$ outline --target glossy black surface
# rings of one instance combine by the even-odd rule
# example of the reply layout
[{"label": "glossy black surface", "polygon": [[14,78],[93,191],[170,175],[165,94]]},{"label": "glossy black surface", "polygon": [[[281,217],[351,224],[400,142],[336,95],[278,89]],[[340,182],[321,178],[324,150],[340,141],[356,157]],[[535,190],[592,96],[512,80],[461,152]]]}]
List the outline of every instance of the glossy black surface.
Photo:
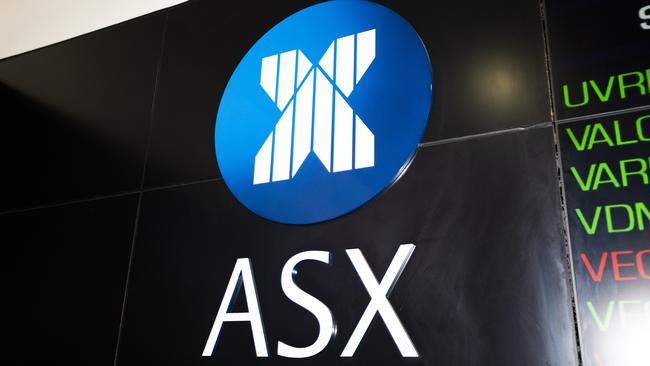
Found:
[{"label": "glossy black surface", "polygon": [[[275,224],[260,218],[239,205],[221,180],[144,193],[118,365],[299,364],[325,365],[342,364],[477,365],[577,365],[559,201],[551,127],[422,149],[404,177],[391,189],[358,210],[342,218],[318,225],[296,226]],[[418,246],[389,298],[422,357],[403,360],[381,320],[375,318],[354,359],[340,359],[340,354],[369,299],[343,249],[360,247],[376,276],[381,277],[400,244],[413,243]],[[249,326],[245,323],[225,325],[213,358],[200,356],[237,257],[251,257],[271,359],[256,359]],[[286,299],[280,287],[280,273],[287,258],[305,250],[329,250],[333,256],[332,266],[307,263],[298,268],[297,283],[329,306],[337,322],[338,334],[321,354],[305,361],[277,357],[277,340],[303,347],[315,340],[317,324],[309,313]]]},{"label": "glossy black surface", "polygon": [[[636,121],[644,117],[645,134],[650,138],[650,111],[591,119],[560,125],[560,137],[570,234],[577,292],[576,297],[582,340],[583,361],[586,366],[617,365],[631,365],[639,361],[649,359],[647,341],[650,334],[650,296],[650,253],[642,256],[639,263],[637,259],[638,252],[650,250],[650,217],[637,215],[635,203],[640,202],[650,209],[650,188],[647,175],[650,142],[641,142],[637,134]],[[628,232],[608,232],[606,205],[624,205],[632,207],[634,224]],[[594,144],[592,149],[578,151],[570,137],[569,130],[576,136],[578,145],[582,143],[585,130],[588,136],[597,122],[601,122],[605,132],[613,144],[617,143],[615,122],[619,127],[619,140],[626,145],[610,146],[601,132],[596,135],[597,139],[604,142]],[[630,220],[624,207],[611,208],[612,228],[622,230],[628,227]],[[621,175],[620,160],[639,159],[646,162],[634,161],[625,164],[626,169],[631,172],[645,169],[645,175],[629,175],[625,184]],[[613,175],[602,173],[602,178],[598,179],[600,167],[594,169],[591,180],[589,173],[592,165],[606,163]],[[616,261],[621,265],[615,272],[612,254],[618,252]],[[582,188],[579,182],[591,182],[595,184],[599,181],[603,183]],[[577,209],[585,219],[585,225],[580,221]],[[600,215],[596,213],[600,205]]]},{"label": "glossy black surface", "polygon": [[156,66],[159,57],[161,35],[164,24],[164,14],[158,13],[8,59],[0,60],[0,105],[2,124],[0,151],[0,164],[3,178],[0,183],[0,210],[15,209],[136,189],[140,186],[153,95]]},{"label": "glossy black surface", "polygon": [[147,188],[220,176],[216,160],[214,145],[214,128],[219,102],[229,78],[241,59],[252,45],[273,26],[284,18],[308,5],[297,2],[254,2],[235,6],[231,3],[216,1],[192,1],[170,10],[157,92],[151,148],[148,161],[145,184]]},{"label": "glossy black surface", "polygon": [[[644,73],[650,69],[650,30],[642,30],[639,9],[650,4],[645,0],[620,1],[610,0],[587,1],[583,0],[545,0],[545,6],[555,104],[559,119],[650,104],[650,72],[646,73],[644,92],[636,88],[627,89],[625,99],[620,98],[617,75],[638,71]],[[581,82],[592,80],[598,85],[603,95],[606,95],[609,79],[612,75],[616,76],[611,85],[611,95],[606,102],[600,101],[593,88],[589,85],[589,103],[579,107],[567,107],[564,101],[563,85],[568,86],[570,100],[573,105],[583,101]],[[627,76],[625,82],[635,80],[635,76]]]},{"label": "glossy black surface", "polygon": [[[501,0],[486,6],[482,1],[458,2],[384,1],[385,5],[404,17],[415,27],[429,51],[434,75],[434,94],[432,110],[423,141],[429,141],[531,125],[550,120],[550,108],[539,2],[534,0],[518,1]],[[315,2],[275,1],[255,1],[235,6],[231,3],[203,0],[193,1],[170,10],[157,98],[151,149],[147,168],[146,187],[153,187],[219,176],[214,150],[213,134],[218,105],[229,78],[241,59],[255,42],[278,22]]]},{"label": "glossy black surface", "polygon": [[2,359],[5,365],[113,365],[136,213],[137,195],[122,197],[12,214],[0,215],[0,231],[2,235],[4,267],[3,303],[4,307],[3,330],[5,336]]},{"label": "glossy black surface", "polygon": [[532,125],[550,120],[550,109],[547,77],[544,56],[544,43],[539,1],[533,0],[514,1],[510,0],[484,1],[434,1],[425,3],[416,0],[396,1],[380,1],[409,21],[420,35],[429,52],[433,70],[434,98],[428,127],[422,141],[429,141]]}]

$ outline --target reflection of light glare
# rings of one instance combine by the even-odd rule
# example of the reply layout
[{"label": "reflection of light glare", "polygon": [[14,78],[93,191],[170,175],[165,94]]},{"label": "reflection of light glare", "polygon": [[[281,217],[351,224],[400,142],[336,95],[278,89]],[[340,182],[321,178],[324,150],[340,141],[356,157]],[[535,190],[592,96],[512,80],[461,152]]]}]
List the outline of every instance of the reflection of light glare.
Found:
[{"label": "reflection of light glare", "polygon": [[[606,345],[607,359],[615,362],[610,366],[647,366],[650,364],[650,326],[641,323],[636,326],[612,333],[608,337]],[[611,365],[604,362],[603,366],[609,366]]]},{"label": "reflection of light glare", "polygon": [[497,94],[503,98],[508,98],[512,96],[512,92],[514,87],[514,83],[511,77],[505,71],[501,70],[497,70],[493,76],[494,80],[493,87],[493,92]]},{"label": "reflection of light glare", "polygon": [[509,108],[516,100],[517,94],[521,92],[520,87],[521,81],[516,73],[517,68],[502,60],[494,60],[490,61],[486,61],[477,71],[474,84],[474,89],[478,94],[475,96],[487,107],[500,109]]}]

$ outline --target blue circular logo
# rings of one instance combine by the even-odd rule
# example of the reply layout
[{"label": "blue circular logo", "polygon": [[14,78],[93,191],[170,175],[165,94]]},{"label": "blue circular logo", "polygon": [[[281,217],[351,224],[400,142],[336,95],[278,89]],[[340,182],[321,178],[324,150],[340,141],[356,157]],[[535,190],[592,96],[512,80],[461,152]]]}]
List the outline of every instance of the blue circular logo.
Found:
[{"label": "blue circular logo", "polygon": [[224,92],[218,111],[215,130],[216,154],[221,173],[228,187],[241,203],[260,216],[280,223],[303,224],[320,222],[341,216],[363,205],[395,182],[413,157],[427,122],[432,100],[432,74],[427,52],[415,30],[400,16],[385,7],[365,1],[335,1],[316,5],[295,13],[271,29],[247,53],[234,72]]}]

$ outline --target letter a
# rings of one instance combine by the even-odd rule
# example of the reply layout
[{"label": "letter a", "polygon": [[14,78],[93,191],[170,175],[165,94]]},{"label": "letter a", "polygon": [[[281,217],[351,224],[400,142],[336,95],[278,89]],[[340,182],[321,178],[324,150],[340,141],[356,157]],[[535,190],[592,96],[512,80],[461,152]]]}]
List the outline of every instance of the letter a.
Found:
[{"label": "letter a", "polygon": [[[202,356],[211,356],[219,336],[222,326],[224,322],[250,322],[257,357],[268,357],[268,353],[258,300],[253,278],[250,260],[247,258],[239,258],[236,263],[228,284],[211,331],[203,351]],[[241,276],[247,304],[247,312],[232,313],[228,311],[234,296],[238,289]]]}]

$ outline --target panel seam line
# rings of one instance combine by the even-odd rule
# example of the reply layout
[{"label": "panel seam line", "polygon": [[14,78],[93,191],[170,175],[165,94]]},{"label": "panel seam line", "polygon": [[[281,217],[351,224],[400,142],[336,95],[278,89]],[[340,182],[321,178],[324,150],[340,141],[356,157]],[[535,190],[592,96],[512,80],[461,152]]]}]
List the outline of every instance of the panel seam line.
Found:
[{"label": "panel seam line", "polygon": [[160,76],[165,48],[165,42],[168,25],[169,15],[169,9],[165,13],[160,41],[160,49],[155,72],[151,106],[149,119],[150,118],[147,137],[142,169],[136,210],[131,243],[129,259],[124,287],[123,297],[115,349],[113,366],[117,365],[119,356],[127,304],[128,300],[128,294],[132,273],[137,235],[140,222],[141,211],[147,167],[149,156],[155,119],[155,113],[156,101],[158,96]]}]

